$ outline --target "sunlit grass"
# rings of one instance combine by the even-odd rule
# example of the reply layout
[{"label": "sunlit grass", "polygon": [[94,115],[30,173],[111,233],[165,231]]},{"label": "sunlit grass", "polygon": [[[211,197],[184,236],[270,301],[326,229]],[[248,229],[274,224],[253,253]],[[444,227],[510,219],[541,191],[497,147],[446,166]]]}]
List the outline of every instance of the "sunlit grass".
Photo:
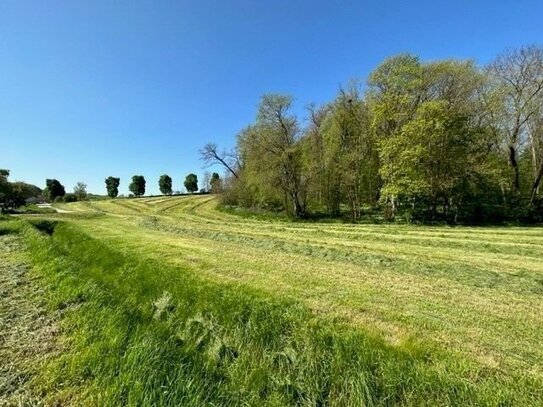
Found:
[{"label": "sunlit grass", "polygon": [[[213,402],[219,405],[259,404],[406,405],[526,405],[543,403],[543,313],[543,231],[539,228],[504,227],[468,228],[284,222],[279,219],[240,217],[216,210],[213,196],[110,200],[62,205],[73,213],[52,216],[62,222],[51,239],[24,228],[37,260],[58,285],[57,302],[64,303],[82,297],[67,318],[73,349],[59,365],[50,367],[51,386],[55,387],[67,368],[92,370],[88,375],[75,372],[74,381],[62,387],[69,398],[78,393],[81,400],[159,404],[185,400],[186,405]],[[179,342],[179,327],[194,324],[205,330],[206,343],[200,350],[197,337]],[[215,363],[226,345],[247,359]],[[284,369],[268,359],[275,351],[290,361]],[[126,377],[114,380],[111,376],[116,369],[126,369]],[[240,320],[239,312],[248,312],[255,316]],[[168,388],[162,396],[154,386]],[[262,342],[258,335],[264,335],[272,342]],[[172,367],[171,359],[184,361]]]},{"label": "sunlit grass", "polygon": [[[335,313],[382,328],[384,336],[395,337],[399,334],[436,341],[493,366],[515,366],[538,371],[538,362],[543,359],[543,348],[537,344],[543,339],[543,264],[543,231],[539,228],[521,228],[431,227],[396,225],[305,224],[254,220],[232,216],[215,210],[215,201],[209,197],[166,198],[155,198],[130,201],[131,208],[144,216],[127,216],[122,222],[112,216],[77,222],[92,235],[109,240],[127,252],[137,250],[145,256],[177,265],[188,264],[211,278],[238,282],[276,294],[305,299],[310,306],[320,312]],[[125,200],[94,204],[104,210],[127,215]]]}]

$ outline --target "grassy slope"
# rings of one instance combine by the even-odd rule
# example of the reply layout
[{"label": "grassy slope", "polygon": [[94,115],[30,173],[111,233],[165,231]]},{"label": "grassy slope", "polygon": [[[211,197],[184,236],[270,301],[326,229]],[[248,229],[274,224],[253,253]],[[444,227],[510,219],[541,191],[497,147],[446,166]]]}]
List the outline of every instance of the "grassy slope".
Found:
[{"label": "grassy slope", "polygon": [[40,369],[47,360],[51,360],[57,351],[55,338],[58,328],[54,312],[47,313],[44,301],[44,282],[31,272],[29,265],[29,257],[21,238],[15,233],[18,229],[17,224],[0,221],[0,406],[17,406],[40,405],[40,396],[33,388],[31,379],[36,370]]},{"label": "grassy slope", "polygon": [[[543,318],[542,281],[543,230],[535,228],[432,228],[426,227],[288,223],[242,218],[215,211],[211,197],[122,200],[68,205],[64,208],[85,214],[96,212],[107,216],[85,217],[77,213],[63,216],[66,223],[49,239],[24,229],[28,239],[34,242],[34,253],[43,253],[37,262],[55,269],[69,270],[59,282],[58,296],[84,296],[86,307],[76,307],[72,317],[73,352],[67,357],[86,391],[77,391],[83,401],[98,397],[114,402],[125,396],[134,402],[212,402],[223,404],[293,404],[297,402],[355,405],[361,399],[369,404],[419,404],[497,405],[508,400],[517,405],[541,403]],[[141,357],[157,357],[138,364],[144,369],[156,368],[149,378],[125,366],[126,353],[142,351]],[[175,372],[175,380],[159,372],[174,356],[186,361]],[[199,338],[185,339],[192,323],[204,330],[205,344],[196,345]],[[80,343],[97,346],[92,357],[82,361]],[[172,312],[167,318],[153,318],[157,301]],[[112,374],[118,369],[127,368],[126,380],[114,381]],[[49,376],[66,375],[66,360],[63,367],[52,367]],[[81,379],[78,369],[104,370]],[[127,386],[128,381],[145,384],[146,393]],[[60,387],[71,397],[75,383]],[[154,387],[160,383],[168,389],[166,397]],[[89,333],[89,323],[105,344]],[[52,389],[59,387],[57,380],[51,380]],[[122,343],[118,349],[110,341]]]}]

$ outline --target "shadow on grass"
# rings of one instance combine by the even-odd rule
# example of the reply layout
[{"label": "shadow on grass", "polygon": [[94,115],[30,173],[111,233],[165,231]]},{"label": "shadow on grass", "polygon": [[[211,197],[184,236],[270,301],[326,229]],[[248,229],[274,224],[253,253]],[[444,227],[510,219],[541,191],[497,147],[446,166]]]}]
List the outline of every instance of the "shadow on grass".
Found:
[{"label": "shadow on grass", "polygon": [[57,221],[48,220],[42,219],[38,219],[40,220],[30,220],[29,223],[38,230],[43,233],[49,236],[52,236],[58,223]]}]

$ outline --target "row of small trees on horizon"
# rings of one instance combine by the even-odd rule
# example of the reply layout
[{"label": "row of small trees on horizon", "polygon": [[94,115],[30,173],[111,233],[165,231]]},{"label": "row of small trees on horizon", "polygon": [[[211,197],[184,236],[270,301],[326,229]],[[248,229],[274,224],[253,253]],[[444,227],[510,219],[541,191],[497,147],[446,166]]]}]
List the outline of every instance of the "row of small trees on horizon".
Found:
[{"label": "row of small trees on horizon", "polygon": [[[87,193],[87,184],[78,181],[73,189],[73,193],[67,192],[65,187],[58,179],[46,179],[46,185],[43,190],[34,185],[21,182],[9,182],[10,171],[6,169],[0,169],[0,207],[2,211],[16,208],[29,203],[37,203],[46,201],[53,202],[57,201],[72,202],[86,200],[93,195]],[[204,177],[204,187],[199,192],[219,193],[222,189],[222,180],[217,172],[212,174],[205,172]],[[146,181],[144,175],[134,175],[129,186],[130,196],[139,197],[145,195]],[[158,181],[160,192],[164,195],[182,194],[178,191],[173,192],[173,180],[168,174],[162,174]],[[107,195],[111,198],[119,197],[120,178],[109,176],[105,180]],[[198,191],[198,179],[196,174],[190,173],[185,177],[184,185],[188,193],[194,193]]]},{"label": "row of small trees on horizon", "polygon": [[[129,190],[133,196],[138,197],[145,195],[146,185],[146,181],[144,175],[134,175],[129,186]],[[168,174],[164,174],[159,177],[158,183],[161,194],[166,195],[174,195],[172,178]],[[117,197],[119,193],[118,189],[120,185],[120,178],[111,176],[108,176],[105,180],[107,195],[111,198]],[[185,178],[184,185],[188,193],[194,193],[198,191],[198,179],[196,174],[190,173]],[[217,173],[213,173],[208,182],[208,188],[204,188],[201,192],[219,192],[221,180],[219,175]]]},{"label": "row of small trees on horizon", "polygon": [[[43,195],[46,198],[51,201],[66,196],[65,188],[57,179],[47,179]],[[144,175],[133,175],[129,186],[130,196],[139,197],[145,195],[146,189],[146,181]],[[111,198],[115,198],[119,196],[120,177],[108,176],[105,181],[107,196]],[[172,178],[168,174],[164,174],[159,177],[158,183],[161,194],[166,195],[174,195]],[[196,174],[190,173],[185,177],[184,185],[188,193],[193,193],[198,191],[198,179]],[[68,199],[67,201],[79,201],[87,199],[86,184],[78,182],[74,188],[74,195],[76,199]],[[217,185],[217,180],[221,180],[216,172],[211,178],[211,187],[213,190],[213,184]],[[176,192],[178,195],[180,192]]]}]

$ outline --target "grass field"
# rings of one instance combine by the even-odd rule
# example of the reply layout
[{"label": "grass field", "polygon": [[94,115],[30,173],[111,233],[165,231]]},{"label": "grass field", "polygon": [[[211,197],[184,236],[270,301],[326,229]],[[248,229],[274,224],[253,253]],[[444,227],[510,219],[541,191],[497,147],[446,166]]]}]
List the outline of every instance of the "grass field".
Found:
[{"label": "grass field", "polygon": [[33,369],[30,391],[48,404],[93,405],[337,405],[353,406],[426,405],[471,405],[508,406],[543,405],[543,229],[535,227],[443,227],[293,222],[237,216],[217,210],[215,198],[208,196],[89,201],[59,206],[70,213],[35,216],[0,222],[0,235],[15,236],[23,243],[19,251],[32,267],[31,273],[46,290],[48,316],[53,314],[61,332],[52,348],[62,348],[54,357],[26,357]]}]

